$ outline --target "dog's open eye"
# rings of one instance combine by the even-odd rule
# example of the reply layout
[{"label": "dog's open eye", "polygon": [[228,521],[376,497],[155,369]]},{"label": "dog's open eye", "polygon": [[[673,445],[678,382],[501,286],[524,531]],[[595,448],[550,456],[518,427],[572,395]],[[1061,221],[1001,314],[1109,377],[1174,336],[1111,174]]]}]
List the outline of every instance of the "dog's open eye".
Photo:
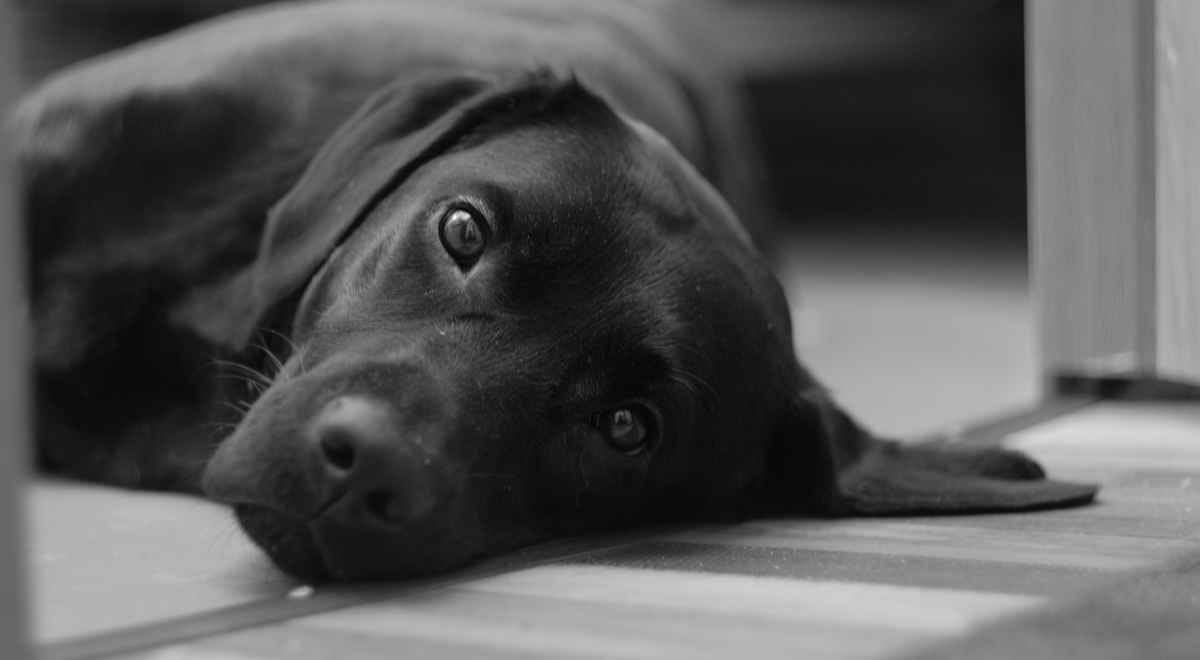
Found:
[{"label": "dog's open eye", "polygon": [[465,267],[474,263],[484,251],[487,241],[487,232],[486,225],[473,210],[459,207],[450,210],[443,216],[439,229],[440,239],[444,248],[459,265]]},{"label": "dog's open eye", "polygon": [[652,414],[641,405],[630,405],[604,411],[593,416],[592,423],[602,434],[611,447],[628,455],[638,455],[649,446],[654,432],[654,420]]}]

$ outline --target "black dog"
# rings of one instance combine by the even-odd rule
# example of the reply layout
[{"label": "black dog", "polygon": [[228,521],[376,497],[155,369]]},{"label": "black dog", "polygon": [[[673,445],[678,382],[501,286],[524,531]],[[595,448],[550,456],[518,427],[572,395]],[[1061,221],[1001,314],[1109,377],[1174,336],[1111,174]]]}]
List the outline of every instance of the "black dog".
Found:
[{"label": "black dog", "polygon": [[[571,22],[549,7],[513,1],[489,10],[399,3],[275,9],[229,18],[64,74],[34,93],[17,117],[33,256],[34,311],[38,327],[39,457],[46,468],[112,483],[203,492],[233,505],[244,528],[284,570],[308,577],[364,578],[430,572],[558,534],[653,521],[772,514],[837,515],[1024,510],[1089,502],[1095,488],[1046,480],[1038,465],[1017,452],[902,445],[874,439],[838,408],[793,355],[788,308],[779,286],[729,207],[702,174],[736,195],[736,155],[723,150],[735,128],[711,111],[726,104],[666,48],[613,17]],[[550,61],[580,76],[527,68],[530,61]],[[555,42],[552,35],[581,25],[605,26]],[[252,383],[222,380],[233,371]]]}]

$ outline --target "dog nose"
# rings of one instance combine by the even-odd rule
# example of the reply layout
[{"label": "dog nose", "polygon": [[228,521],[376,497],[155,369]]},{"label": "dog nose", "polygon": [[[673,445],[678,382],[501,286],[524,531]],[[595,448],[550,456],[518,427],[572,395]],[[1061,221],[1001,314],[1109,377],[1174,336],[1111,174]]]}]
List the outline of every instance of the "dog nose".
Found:
[{"label": "dog nose", "polygon": [[362,458],[371,459],[371,454],[384,451],[390,424],[386,409],[380,404],[361,397],[343,396],[331,400],[320,413],[314,423],[314,434],[321,454],[329,470],[337,478],[343,478],[351,474]]},{"label": "dog nose", "polygon": [[333,498],[328,514],[341,522],[390,526],[398,526],[426,519],[437,505],[440,494],[431,458],[419,445],[404,437],[387,404],[371,398],[354,395],[345,395],[330,400],[312,422],[311,433],[320,474]]}]

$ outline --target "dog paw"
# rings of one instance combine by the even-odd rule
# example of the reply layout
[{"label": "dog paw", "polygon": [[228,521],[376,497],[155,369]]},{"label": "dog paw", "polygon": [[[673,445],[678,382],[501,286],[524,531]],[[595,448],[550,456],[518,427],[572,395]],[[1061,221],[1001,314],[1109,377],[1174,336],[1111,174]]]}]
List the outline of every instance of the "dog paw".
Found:
[{"label": "dog paw", "polygon": [[1008,480],[1027,481],[1045,479],[1046,471],[1033,459],[1024,453],[1019,451],[997,448],[987,448],[989,449],[973,450],[968,457],[969,467],[969,472],[981,476]]},{"label": "dog paw", "polygon": [[1032,458],[1020,451],[995,447],[968,447],[940,444],[926,444],[928,445],[898,446],[893,450],[904,461],[914,467],[920,467],[941,473],[1015,481],[1032,481],[1044,479],[1046,474],[1042,467]]}]

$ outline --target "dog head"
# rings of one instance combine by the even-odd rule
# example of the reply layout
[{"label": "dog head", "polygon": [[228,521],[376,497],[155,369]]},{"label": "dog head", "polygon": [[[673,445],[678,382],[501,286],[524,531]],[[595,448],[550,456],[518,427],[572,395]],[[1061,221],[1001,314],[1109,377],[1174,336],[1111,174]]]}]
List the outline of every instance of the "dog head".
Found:
[{"label": "dog head", "polygon": [[251,309],[235,322],[243,336],[272,312],[286,311],[291,352],[271,384],[211,460],[204,477],[208,494],[234,504],[243,527],[284,570],[308,577],[360,578],[425,573],[558,534],[733,508],[755,492],[788,498],[787,511],[837,509],[837,469],[848,459],[830,442],[838,424],[811,404],[816,386],[793,357],[787,306],[779,286],[718,194],[660,136],[619,114],[573,79],[542,73],[502,80],[451,74],[398,85],[379,93],[328,142],[290,193],[274,209],[244,296]]}]

